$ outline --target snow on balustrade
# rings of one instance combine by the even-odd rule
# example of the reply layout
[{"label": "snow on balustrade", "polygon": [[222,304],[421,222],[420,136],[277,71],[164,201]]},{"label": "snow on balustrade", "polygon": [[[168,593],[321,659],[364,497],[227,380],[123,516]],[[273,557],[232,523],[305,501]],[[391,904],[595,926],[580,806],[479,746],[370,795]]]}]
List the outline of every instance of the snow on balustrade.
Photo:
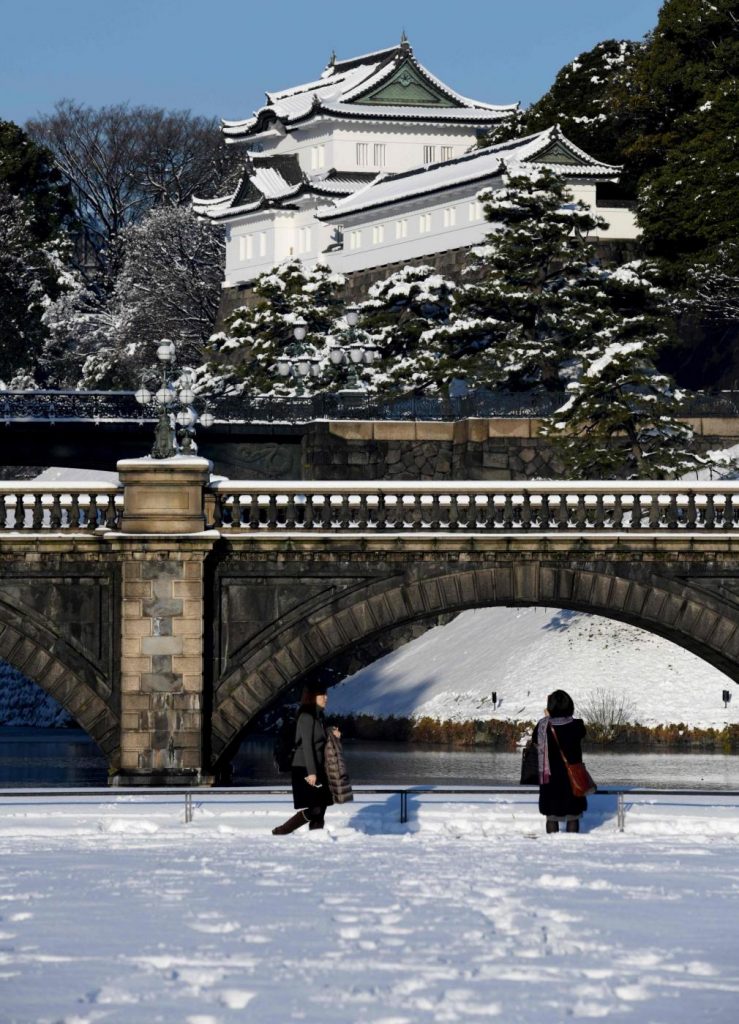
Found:
[{"label": "snow on balustrade", "polygon": [[56,485],[31,481],[0,481],[0,536],[5,532],[78,531],[91,531],[101,527],[119,530],[122,511],[123,493],[119,484],[65,481]]},{"label": "snow on balustrade", "polygon": [[524,530],[633,532],[637,531],[734,530],[739,528],[739,481],[700,482],[694,486],[681,482],[628,481],[621,482],[543,481],[520,483],[436,482],[302,482],[228,481],[212,485],[213,505],[212,525],[228,532],[239,530],[312,530],[333,532],[375,530],[468,531],[478,533]]}]

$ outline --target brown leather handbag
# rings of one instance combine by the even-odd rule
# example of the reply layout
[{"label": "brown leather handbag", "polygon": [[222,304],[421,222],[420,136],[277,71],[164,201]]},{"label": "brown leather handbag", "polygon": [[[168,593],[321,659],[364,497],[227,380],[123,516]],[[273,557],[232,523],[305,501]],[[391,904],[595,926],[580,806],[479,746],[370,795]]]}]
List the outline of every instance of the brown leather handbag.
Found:
[{"label": "brown leather handbag", "polygon": [[575,763],[570,763],[565,756],[554,728],[550,728],[551,735],[553,735],[566,769],[574,797],[584,797],[593,794],[597,789],[596,784],[592,778],[583,762]]}]

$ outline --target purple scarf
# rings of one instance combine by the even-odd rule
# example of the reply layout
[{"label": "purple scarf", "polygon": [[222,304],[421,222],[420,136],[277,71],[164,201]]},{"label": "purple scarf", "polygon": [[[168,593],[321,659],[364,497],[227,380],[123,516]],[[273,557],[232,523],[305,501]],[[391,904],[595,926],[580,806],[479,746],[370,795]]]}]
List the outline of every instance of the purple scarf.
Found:
[{"label": "purple scarf", "polygon": [[562,726],[571,723],[574,719],[571,717],[550,717],[546,716],[537,723],[536,734],[536,739],[538,755],[539,785],[547,784],[550,780],[551,775],[548,752],[547,731],[549,725],[555,726]]}]

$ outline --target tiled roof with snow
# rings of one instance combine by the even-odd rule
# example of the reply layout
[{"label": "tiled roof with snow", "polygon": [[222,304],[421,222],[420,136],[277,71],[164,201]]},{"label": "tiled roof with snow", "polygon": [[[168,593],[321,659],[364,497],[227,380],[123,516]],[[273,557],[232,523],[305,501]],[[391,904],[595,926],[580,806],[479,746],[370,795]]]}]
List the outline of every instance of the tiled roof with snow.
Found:
[{"label": "tiled roof with snow", "polygon": [[[563,136],[557,126],[534,135],[478,150],[463,156],[396,174],[382,174],[351,195],[320,211],[317,216],[326,221],[337,220],[348,214],[404,201],[413,197],[431,194],[490,179],[518,166],[539,168],[547,167],[568,177],[594,177],[606,180],[616,180],[621,168],[603,163],[590,156]],[[557,145],[567,156],[568,162],[554,163],[542,158]]]},{"label": "tiled roof with snow", "polygon": [[[494,105],[470,99],[450,88],[416,60],[409,45],[405,42],[397,46],[342,61],[330,63],[318,80],[266,94],[267,103],[247,119],[222,122],[222,129],[227,141],[239,141],[261,132],[273,121],[277,120],[287,127],[321,113],[332,113],[343,117],[427,121],[446,121],[478,123],[492,123],[508,116],[516,110],[518,104]],[[375,102],[371,105],[361,105],[361,99],[390,80],[395,72],[407,62],[422,81],[444,97],[448,105],[436,107],[416,104],[398,105]]]}]

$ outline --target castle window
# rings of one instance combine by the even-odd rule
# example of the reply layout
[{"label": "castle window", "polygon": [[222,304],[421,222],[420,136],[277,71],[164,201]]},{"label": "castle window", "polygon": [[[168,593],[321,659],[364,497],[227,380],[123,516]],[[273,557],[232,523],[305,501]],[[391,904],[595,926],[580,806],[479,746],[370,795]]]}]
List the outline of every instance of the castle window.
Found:
[{"label": "castle window", "polygon": [[452,207],[448,208],[445,208],[443,212],[443,219],[444,227],[453,227],[456,223],[456,208]]},{"label": "castle window", "polygon": [[469,215],[469,221],[478,221],[482,219],[483,213],[482,205],[479,201],[475,200],[468,203]]},{"label": "castle window", "polygon": [[349,248],[352,250],[358,250],[361,246],[362,234],[360,230],[352,230],[349,235]]},{"label": "castle window", "polygon": [[428,213],[422,213],[419,217],[419,233],[427,233],[431,231],[431,215]]},{"label": "castle window", "polygon": [[356,158],[357,166],[369,166],[369,143],[356,143]]},{"label": "castle window", "polygon": [[380,244],[384,242],[384,225],[381,224],[377,225],[373,225],[372,230],[372,240],[373,244]]},{"label": "castle window", "polygon": [[319,170],[325,167],[325,144],[318,144],[311,147],[310,165],[312,170]]},{"label": "castle window", "polygon": [[436,159],[436,145],[424,145],[423,150],[423,163],[428,164],[433,163]]},{"label": "castle window", "polygon": [[252,234],[248,234],[245,238],[245,260],[251,260],[254,255],[254,238]]},{"label": "castle window", "polygon": [[311,247],[311,227],[301,227],[298,232],[298,251],[302,253],[310,252]]},{"label": "castle window", "polygon": [[374,164],[377,167],[384,167],[386,163],[386,149],[385,144],[379,143],[375,143],[373,148]]},{"label": "castle window", "polygon": [[440,159],[443,161],[449,160],[453,158],[453,147],[449,146],[440,146]]},{"label": "castle window", "polygon": [[246,258],[246,240],[245,236],[239,236],[238,240],[239,246],[239,261],[244,262]]},{"label": "castle window", "polygon": [[267,233],[263,231],[259,233],[259,257],[266,257],[267,247]]},{"label": "castle window", "polygon": [[403,218],[395,222],[395,235],[396,239],[402,239],[407,237],[407,219]]}]

